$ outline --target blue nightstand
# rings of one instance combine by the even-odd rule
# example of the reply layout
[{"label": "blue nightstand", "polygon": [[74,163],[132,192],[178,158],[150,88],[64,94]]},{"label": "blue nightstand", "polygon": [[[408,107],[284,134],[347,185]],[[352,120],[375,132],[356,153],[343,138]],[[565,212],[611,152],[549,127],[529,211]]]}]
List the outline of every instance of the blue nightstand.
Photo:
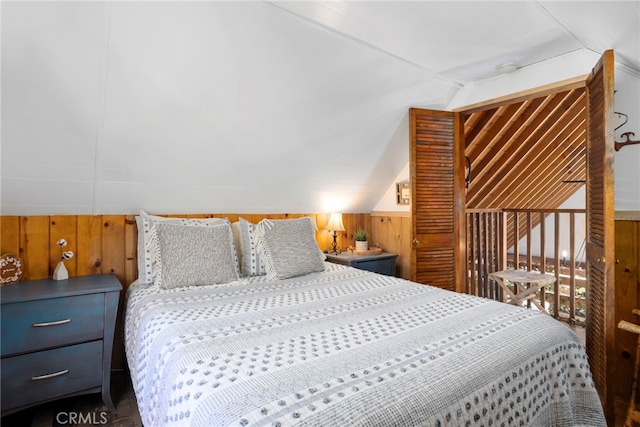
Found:
[{"label": "blue nightstand", "polygon": [[72,277],[63,281],[44,280],[20,282],[0,288],[1,314],[1,406],[3,415],[41,403],[70,396],[93,393],[101,393],[103,402],[110,411],[114,409],[110,394],[110,381],[111,361],[115,323],[119,298],[122,286],[114,274]]},{"label": "blue nightstand", "polygon": [[337,255],[335,254],[326,254],[327,261],[334,263],[351,266],[360,269],[382,274],[392,276],[396,276],[396,262],[397,254],[388,253],[384,253],[372,255],[358,255],[346,252],[344,252]]}]

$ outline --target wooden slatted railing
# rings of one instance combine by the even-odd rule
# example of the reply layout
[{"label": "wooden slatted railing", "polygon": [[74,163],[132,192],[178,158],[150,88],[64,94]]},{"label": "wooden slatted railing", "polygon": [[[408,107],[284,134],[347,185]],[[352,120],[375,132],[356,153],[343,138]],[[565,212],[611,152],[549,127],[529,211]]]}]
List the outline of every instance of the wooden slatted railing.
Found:
[{"label": "wooden slatted railing", "polygon": [[510,209],[497,210],[477,209],[467,209],[467,261],[468,269],[466,291],[471,294],[498,300],[503,300],[501,289],[488,275],[495,271],[516,268],[529,271],[536,271],[554,275],[556,279],[554,284],[542,289],[537,296],[541,304],[556,318],[581,323],[586,319],[586,276],[583,266],[584,254],[580,249],[576,250],[576,241],[582,241],[585,234],[584,222],[576,219],[586,214],[586,209],[528,209],[524,210]]}]

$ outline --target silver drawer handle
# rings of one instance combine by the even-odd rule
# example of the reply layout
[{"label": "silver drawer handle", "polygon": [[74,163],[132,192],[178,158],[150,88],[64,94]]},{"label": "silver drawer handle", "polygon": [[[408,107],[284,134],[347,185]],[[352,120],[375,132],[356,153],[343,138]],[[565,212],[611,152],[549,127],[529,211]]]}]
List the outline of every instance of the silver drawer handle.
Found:
[{"label": "silver drawer handle", "polygon": [[35,323],[31,326],[36,327],[42,327],[58,325],[69,323],[72,320],[70,319],[66,319],[62,320],[55,321],[49,322],[39,323]]},{"label": "silver drawer handle", "polygon": [[63,375],[68,373],[70,371],[67,369],[57,372],[54,373],[31,377],[31,380],[34,381],[42,380],[59,376]]}]

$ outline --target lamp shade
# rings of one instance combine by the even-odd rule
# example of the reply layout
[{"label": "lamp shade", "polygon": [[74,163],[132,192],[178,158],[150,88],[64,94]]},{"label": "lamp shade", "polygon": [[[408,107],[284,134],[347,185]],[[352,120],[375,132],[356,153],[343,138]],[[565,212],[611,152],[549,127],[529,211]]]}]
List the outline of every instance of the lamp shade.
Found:
[{"label": "lamp shade", "polygon": [[325,228],[326,229],[332,231],[345,231],[345,229],[342,220],[342,214],[340,213],[332,213],[330,216],[329,221]]}]

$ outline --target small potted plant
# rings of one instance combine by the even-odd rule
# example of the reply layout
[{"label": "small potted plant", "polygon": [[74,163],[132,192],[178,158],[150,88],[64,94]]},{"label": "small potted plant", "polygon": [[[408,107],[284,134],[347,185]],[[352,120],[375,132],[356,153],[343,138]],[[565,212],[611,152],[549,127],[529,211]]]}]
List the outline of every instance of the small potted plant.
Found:
[{"label": "small potted plant", "polygon": [[361,251],[367,251],[368,249],[368,237],[366,231],[362,230],[357,230],[354,234],[355,242],[356,246],[356,250]]}]

